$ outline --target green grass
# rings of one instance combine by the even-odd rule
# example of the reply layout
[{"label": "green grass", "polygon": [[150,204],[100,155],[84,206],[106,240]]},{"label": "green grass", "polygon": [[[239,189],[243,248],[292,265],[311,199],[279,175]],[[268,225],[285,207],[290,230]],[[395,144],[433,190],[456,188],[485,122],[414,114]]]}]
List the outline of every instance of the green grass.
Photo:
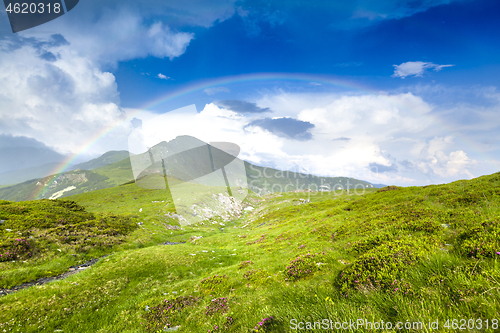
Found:
[{"label": "green grass", "polygon": [[[340,322],[361,319],[389,322],[421,321],[427,324],[439,320],[439,332],[453,332],[459,329],[444,327],[447,319],[488,319],[490,328],[476,331],[495,332],[490,320],[500,319],[500,241],[499,232],[500,173],[468,181],[425,187],[396,188],[388,191],[370,191],[363,195],[320,193],[276,193],[265,197],[249,196],[247,204],[255,208],[229,223],[185,226],[177,230],[168,229],[166,225],[177,225],[166,214],[172,211],[172,206],[164,191],[142,189],[132,184],[77,195],[70,198],[86,208],[88,215],[112,212],[144,224],[130,232],[123,243],[113,248],[114,253],[91,268],[61,281],[23,290],[0,298],[0,332],[129,332],[147,332],[163,325],[180,326],[178,332],[207,332],[217,326],[217,332],[252,332],[258,323],[273,316],[259,332],[294,332],[290,321],[313,322],[328,318]],[[170,246],[157,245],[167,240],[188,243]],[[195,242],[188,241],[191,236],[204,236]],[[419,331],[430,332],[429,328]]]}]

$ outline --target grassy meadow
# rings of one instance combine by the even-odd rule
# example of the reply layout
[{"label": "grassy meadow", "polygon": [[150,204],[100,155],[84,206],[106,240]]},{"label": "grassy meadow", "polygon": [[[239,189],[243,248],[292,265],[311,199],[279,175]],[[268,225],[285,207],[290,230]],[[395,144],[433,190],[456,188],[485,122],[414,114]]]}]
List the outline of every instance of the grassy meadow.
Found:
[{"label": "grassy meadow", "polygon": [[[469,180],[422,187],[367,189],[358,195],[352,192],[298,192],[276,193],[265,196],[249,195],[243,205],[247,208],[239,218],[226,223],[214,219],[202,225],[181,226],[171,214],[175,210],[165,190],[147,190],[131,184],[80,194],[60,200],[25,202],[0,201],[0,251],[3,256],[9,251],[9,260],[0,260],[0,288],[7,288],[39,277],[59,274],[76,263],[110,254],[90,268],[59,281],[29,288],[0,297],[0,332],[281,332],[350,331],[349,326],[335,329],[335,323],[366,322],[384,322],[384,332],[454,332],[458,331],[487,332],[500,331],[500,173]],[[387,323],[423,322],[423,327],[388,328]],[[358,332],[373,331],[367,326],[356,326]],[[162,245],[168,241],[182,244]],[[437,322],[438,328],[428,325]]]}]

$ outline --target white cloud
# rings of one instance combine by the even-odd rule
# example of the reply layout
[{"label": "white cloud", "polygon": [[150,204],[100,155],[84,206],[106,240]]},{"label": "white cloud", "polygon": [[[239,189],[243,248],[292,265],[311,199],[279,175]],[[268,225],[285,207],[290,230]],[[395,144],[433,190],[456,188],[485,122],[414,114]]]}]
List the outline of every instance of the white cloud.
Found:
[{"label": "white cloud", "polygon": [[[71,50],[101,66],[116,66],[117,62],[150,56],[173,59],[182,55],[194,37],[193,33],[188,30],[192,27],[210,27],[216,22],[221,22],[233,16],[235,12],[234,1],[215,1],[195,0],[190,2],[153,0],[145,2],[127,2],[115,0],[97,1],[80,1],[75,10],[57,19],[35,28],[20,33],[21,36],[40,38],[55,33],[61,33],[69,41]],[[0,19],[0,27],[7,31],[9,27],[8,21]]]},{"label": "white cloud", "polygon": [[160,79],[162,79],[167,80],[171,78],[169,77],[168,77],[165,75],[161,73],[159,73],[156,77]]},{"label": "white cloud", "polygon": [[[50,62],[39,58],[39,51],[26,41],[23,46],[9,53],[0,53],[0,109],[0,132],[5,134],[29,136],[43,142],[62,153],[74,152],[100,135],[123,119],[126,114],[119,108],[119,95],[114,77],[111,73],[102,71],[91,61],[76,54],[63,46],[50,48],[58,57],[57,61]],[[96,145],[92,147],[88,153],[95,153],[119,147],[126,134],[127,129],[119,127]]]},{"label": "white cloud", "polygon": [[[169,140],[184,134],[191,135],[205,141],[229,141],[241,146],[241,158],[260,165],[272,166],[280,169],[299,170],[325,176],[346,176],[363,179],[376,183],[385,183],[405,185],[425,183],[428,178],[436,180],[463,175],[471,176],[470,167],[476,162],[462,149],[458,149],[452,136],[431,136],[434,122],[431,116],[432,107],[419,97],[409,93],[393,95],[379,94],[352,96],[345,96],[322,94],[278,94],[264,96],[255,103],[275,110],[276,117],[290,117],[313,124],[311,140],[299,141],[278,136],[257,126],[246,127],[250,122],[263,117],[253,114],[245,116],[213,104],[207,104],[201,112],[179,112],[165,114],[165,122],[151,122],[156,128],[147,131],[159,133],[149,144],[151,146],[163,140]],[[392,171],[376,173],[370,170],[369,165],[387,166]],[[347,137],[351,140],[335,140]]]},{"label": "white cloud", "polygon": [[406,62],[399,65],[393,65],[395,69],[393,77],[398,77],[405,78],[409,76],[413,76],[422,77],[424,73],[427,69],[432,69],[435,71],[440,71],[442,68],[455,66],[453,65],[440,65],[429,62],[416,61],[414,62]]}]

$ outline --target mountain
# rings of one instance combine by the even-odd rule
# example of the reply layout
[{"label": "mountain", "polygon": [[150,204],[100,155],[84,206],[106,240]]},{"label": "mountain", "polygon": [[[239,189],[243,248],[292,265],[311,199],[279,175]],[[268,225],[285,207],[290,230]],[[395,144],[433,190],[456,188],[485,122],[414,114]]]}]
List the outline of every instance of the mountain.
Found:
[{"label": "mountain", "polygon": [[109,165],[123,160],[129,157],[129,151],[111,151],[107,152],[99,157],[83,163],[78,164],[73,166],[70,170],[75,170],[79,169],[86,170],[91,170]]},{"label": "mountain", "polygon": [[[78,169],[58,174],[31,180],[18,184],[0,188],[0,200],[10,200],[17,201],[32,200],[36,198],[58,198],[116,186],[126,183],[134,182],[130,158],[127,151],[114,151],[107,153],[96,159],[80,164]],[[255,193],[262,195],[269,193],[311,190],[316,191],[336,191],[349,189],[359,191],[363,189],[376,187],[368,182],[349,177],[321,177],[308,174],[282,170],[254,165],[245,161],[244,164],[247,176],[248,188]],[[127,157],[117,162],[90,170],[82,169],[106,163],[124,156],[125,153]],[[163,149],[165,145],[158,145]]]},{"label": "mountain", "polygon": [[262,194],[277,192],[287,192],[299,190],[326,191],[334,191],[351,189],[351,190],[367,188],[374,188],[374,186],[368,182],[353,178],[343,177],[322,177],[303,173],[288,171],[284,171],[268,167],[257,166],[245,161],[245,165],[248,181],[249,189],[257,193]]}]

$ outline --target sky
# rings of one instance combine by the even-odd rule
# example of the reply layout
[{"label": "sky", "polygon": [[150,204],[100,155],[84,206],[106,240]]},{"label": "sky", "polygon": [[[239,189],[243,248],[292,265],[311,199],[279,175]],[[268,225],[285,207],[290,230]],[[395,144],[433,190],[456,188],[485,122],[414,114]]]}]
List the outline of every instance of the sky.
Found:
[{"label": "sky", "polygon": [[[173,1],[82,0],[67,14],[40,26],[13,34],[5,12],[0,13],[0,144],[1,148],[18,147],[26,143],[68,156],[66,162],[91,158],[112,150],[129,150],[129,136],[135,128],[156,122],[157,139],[171,139],[176,135],[193,135],[205,141],[229,141],[240,145],[240,157],[258,165],[303,171],[322,176],[347,176],[375,183],[409,186],[444,183],[498,172],[500,168],[500,61],[500,3],[495,1],[441,0],[258,1],[213,0]],[[168,112],[194,104],[197,112]]]}]

